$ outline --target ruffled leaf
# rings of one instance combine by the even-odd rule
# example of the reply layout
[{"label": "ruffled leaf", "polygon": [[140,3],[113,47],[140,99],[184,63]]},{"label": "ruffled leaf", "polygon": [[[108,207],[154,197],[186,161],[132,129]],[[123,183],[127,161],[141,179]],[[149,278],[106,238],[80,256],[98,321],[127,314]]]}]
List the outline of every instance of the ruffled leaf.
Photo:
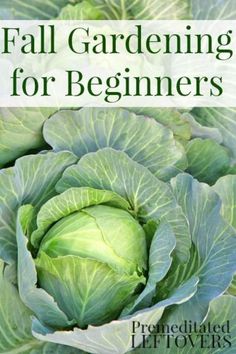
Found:
[{"label": "ruffled leaf", "polygon": [[50,325],[57,325],[58,328],[71,326],[74,322],[68,320],[67,316],[63,313],[54,300],[46,291],[37,287],[37,275],[34,260],[30,252],[27,247],[28,243],[28,240],[26,236],[33,213],[33,207],[30,205],[24,205],[18,210],[17,227],[17,232],[18,260],[18,284],[20,296],[25,305],[33,311],[33,313],[37,315],[39,319]]},{"label": "ruffled leaf", "polygon": [[45,123],[44,132],[44,139],[51,145],[55,151],[67,150],[72,152],[79,157],[106,147],[110,147],[116,150],[124,151],[134,160],[148,168],[154,175],[162,179],[168,179],[174,175],[169,175],[169,169],[177,163],[183,156],[183,151],[176,144],[171,131],[153,120],[140,116],[134,114],[122,109],[85,108],[78,111],[60,111]]},{"label": "ruffled leaf", "polygon": [[[200,322],[205,318],[208,308],[209,302],[220,295],[227,289],[236,270],[236,255],[235,251],[236,245],[236,233],[234,229],[224,221],[220,214],[220,209],[221,203],[218,196],[208,185],[202,184],[193,179],[190,175],[185,174],[177,176],[172,182],[172,187],[178,201],[187,217],[190,228],[192,241],[195,248],[190,258],[192,262],[185,268],[181,265],[171,269],[170,274],[167,274],[167,283],[173,273],[172,282],[174,289],[176,285],[173,279],[178,277],[182,281],[193,274],[198,275],[200,280],[198,286],[198,290],[193,298],[185,304],[169,312],[166,321],[169,323],[177,323],[183,319]],[[163,287],[168,286],[163,279]],[[188,272],[192,265],[192,273]]]},{"label": "ruffled leaf", "polygon": [[44,121],[53,113],[57,110],[54,108],[0,108],[0,167],[8,163],[13,161],[18,157],[27,154],[30,150],[42,148],[46,145],[42,135],[42,129]]},{"label": "ruffled leaf", "polygon": [[64,152],[56,153],[48,152],[47,154],[33,155],[23,157],[17,160],[14,167],[0,171],[0,257],[5,261],[10,263],[16,261],[16,234],[15,230],[16,220],[16,214],[19,207],[23,204],[30,203],[38,210],[45,201],[57,194],[55,190],[55,185],[61,176],[64,169],[76,161],[76,157],[69,152]]},{"label": "ruffled leaf", "polygon": [[198,179],[200,182],[204,182],[212,185],[217,179],[226,174],[230,166],[230,158],[229,151],[224,147],[219,144],[213,140],[209,139],[204,140],[202,139],[193,139],[188,143],[186,147],[186,151],[188,162],[188,167],[187,171],[194,177]]},{"label": "ruffled leaf", "polygon": [[235,159],[236,157],[236,138],[235,140],[236,132],[236,108],[195,108],[193,111],[193,115],[198,122],[204,126],[213,127],[218,129],[222,135],[223,139],[223,145],[227,147],[231,152],[232,157]]},{"label": "ruffled leaf", "polygon": [[149,256],[149,271],[148,280],[144,290],[137,298],[132,305],[124,309],[122,313],[122,316],[133,313],[133,312],[146,307],[149,307],[152,303],[153,298],[156,293],[156,288],[158,283],[164,278],[168,271],[171,265],[172,261],[171,253],[174,249],[176,244],[176,240],[172,230],[168,224],[161,223],[158,227],[155,233],[150,247]]},{"label": "ruffled leaf", "polygon": [[[163,336],[157,348],[153,348],[154,344],[154,340],[151,335],[145,343],[147,349],[146,350],[142,348],[136,349],[131,353],[136,354],[142,354],[147,351],[150,354],[199,354],[199,352],[205,354],[221,354],[232,354],[235,352],[236,344],[236,298],[232,296],[221,296],[215,299],[211,302],[208,314],[201,326],[202,330],[195,332],[179,333],[170,333],[169,338],[169,345],[167,345],[167,341]],[[185,335],[186,341],[183,338],[183,341],[178,340],[179,348],[176,345],[175,339],[179,335]],[[208,330],[208,328],[213,328],[214,326],[217,330],[217,333]],[[215,346],[213,340],[217,338],[219,339],[217,347]],[[227,332],[229,327],[230,333]],[[205,332],[203,331],[205,326]]]}]

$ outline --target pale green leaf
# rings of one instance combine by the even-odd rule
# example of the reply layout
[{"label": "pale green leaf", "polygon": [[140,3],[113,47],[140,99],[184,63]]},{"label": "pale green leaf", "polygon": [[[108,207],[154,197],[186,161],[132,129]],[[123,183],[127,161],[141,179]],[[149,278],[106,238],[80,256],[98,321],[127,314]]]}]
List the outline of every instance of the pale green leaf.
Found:
[{"label": "pale green leaf", "polygon": [[[208,323],[222,326],[217,334],[222,337],[226,335],[225,331],[227,326],[227,321],[229,321],[229,326],[230,332],[228,335],[228,339],[231,343],[231,347],[225,340],[224,342],[225,346],[222,352],[222,348],[212,348],[211,353],[214,354],[234,354],[236,349],[236,298],[232,296],[220,296],[212,301],[210,304],[209,312],[206,318],[203,323],[203,324],[207,325]],[[209,349],[207,348],[203,348],[200,353],[209,354]],[[195,354],[197,354],[200,352],[197,350],[195,350]],[[187,347],[184,353],[188,354]],[[224,330],[222,327],[224,325]],[[189,348],[190,351],[190,345]]]},{"label": "pale green leaf", "polygon": [[38,345],[40,342],[33,337],[31,331],[31,317],[32,313],[25,306],[21,301],[16,287],[10,283],[6,276],[4,267],[4,263],[0,260],[0,353],[23,353],[24,350],[30,350]]},{"label": "pale green leaf", "polygon": [[140,20],[184,20],[191,19],[191,8],[189,0],[139,0],[135,2],[134,1],[131,11],[135,19]]},{"label": "pale green leaf", "polygon": [[131,10],[134,5],[135,4],[127,0],[111,0],[113,1],[105,0],[90,0],[91,4],[98,10],[102,13],[104,19],[109,20],[127,20],[132,19],[132,17]]},{"label": "pale green leaf", "polygon": [[56,344],[47,342],[43,342],[42,341],[38,342],[40,343],[39,347],[29,351],[23,353],[26,354],[89,354],[85,352],[75,348],[73,348],[70,346],[65,346],[60,344]]},{"label": "pale green leaf", "polygon": [[[202,324],[201,329],[196,332],[178,333],[170,333],[169,340],[169,344],[167,347],[167,340],[163,337],[159,343],[158,348],[154,348],[154,340],[152,336],[149,337],[145,344],[148,349],[139,348],[134,350],[132,354],[143,354],[146,352],[149,354],[197,354],[201,353],[206,354],[234,354],[236,349],[236,297],[225,295],[217,298],[212,301],[207,316]],[[179,335],[184,335],[187,340],[178,340],[179,349],[176,344],[176,337]],[[216,332],[212,332],[212,328],[216,328]],[[230,333],[227,333],[229,326]]]},{"label": "pale green leaf", "polygon": [[228,288],[226,293],[230,294],[236,297],[236,274],[233,278],[233,279],[229,287],[230,288]]},{"label": "pale green leaf", "polygon": [[21,203],[29,203],[38,208],[40,208],[45,202],[56,194],[55,185],[65,169],[77,161],[76,157],[69,152],[60,152],[56,153],[52,152],[47,152],[47,153],[23,157],[17,160],[14,167],[15,173],[15,178],[18,189],[17,191],[21,198]]},{"label": "pale green leaf", "polygon": [[7,163],[11,162],[18,157],[27,154],[31,150],[41,148],[46,145],[42,135],[42,129],[44,121],[53,113],[57,110],[54,108],[0,108],[0,167]]},{"label": "pale green leaf", "polygon": [[25,205],[20,208],[18,212],[16,236],[17,237],[18,255],[18,284],[20,297],[26,306],[32,310],[34,314],[45,323],[51,325],[55,325],[59,328],[63,327],[64,328],[72,325],[74,321],[69,321],[66,315],[63,313],[54,300],[47,292],[42,289],[37,287],[37,275],[34,260],[30,252],[27,247],[28,243],[28,240],[26,236],[33,213],[33,207],[30,205]]},{"label": "pale green leaf", "polygon": [[31,319],[32,313],[23,303],[20,298],[17,287],[12,284],[8,277],[9,272],[8,271],[9,266],[5,265],[0,259],[0,353],[5,354],[51,354],[55,353],[60,354],[82,354],[81,350],[59,344],[49,343],[38,340],[33,337],[31,329],[32,323]]},{"label": "pale green leaf", "polygon": [[218,129],[222,135],[223,139],[223,145],[227,147],[231,152],[232,157],[236,160],[236,138],[235,140],[236,132],[236,108],[197,108],[192,111],[193,115],[198,122],[204,126],[213,127]]},{"label": "pale green leaf", "polygon": [[182,151],[176,144],[171,131],[151,119],[139,116],[122,109],[102,108],[84,108],[78,111],[60,111],[45,123],[44,130],[44,139],[53,147],[54,151],[69,150],[79,157],[81,157],[85,154],[91,152],[107,147],[109,147],[126,152],[132,159],[145,166],[156,176],[160,178],[167,178],[169,173],[169,168],[175,165],[177,161],[181,159],[183,155]]},{"label": "pale green leaf", "polygon": [[183,113],[183,115],[182,115],[184,118],[189,124],[191,128],[191,137],[194,138],[211,139],[215,141],[219,144],[221,144],[223,142],[223,138],[221,133],[220,132],[218,128],[204,126],[197,122],[194,118],[190,113]]},{"label": "pale green leaf", "polygon": [[163,279],[167,273],[171,265],[172,261],[171,254],[176,244],[176,240],[172,230],[168,224],[161,223],[158,227],[155,233],[150,247],[149,256],[149,271],[148,280],[144,290],[138,297],[132,305],[124,309],[121,316],[126,315],[143,308],[150,306],[152,302],[154,296],[156,292],[157,283]]},{"label": "pale green leaf", "polygon": [[104,0],[91,0],[92,4],[98,8],[104,15],[105,19],[126,20],[132,19],[143,20],[167,20],[176,20],[191,19],[191,12],[189,0],[152,0],[154,1],[146,0],[138,0],[134,1],[122,0],[116,0],[112,1]]},{"label": "pale green leaf", "polygon": [[[68,4],[71,0],[43,0],[45,1],[37,0],[8,0],[8,3],[6,4],[9,14],[11,14],[11,19],[20,20],[49,20],[53,18],[57,17],[61,10],[61,8]],[[3,15],[2,14],[1,18],[4,19]]]},{"label": "pale green leaf", "polygon": [[69,152],[62,152],[58,153],[48,152],[49,153],[23,157],[17,160],[14,167],[0,171],[0,253],[0,257],[5,261],[10,263],[16,261],[16,245],[15,228],[16,212],[20,205],[30,203],[36,207],[37,211],[45,201],[57,194],[55,190],[55,185],[61,176],[64,169],[75,162],[76,158]]},{"label": "pale green leaf", "polygon": [[131,108],[127,108],[131,111],[134,112],[139,115],[142,115],[153,118],[158,122],[163,125],[172,130],[174,134],[176,137],[181,139],[188,140],[191,138],[191,128],[189,123],[178,110],[171,108],[160,108],[146,107],[142,108],[138,107],[133,107]]},{"label": "pale green leaf", "polygon": [[183,264],[179,262],[179,260],[175,257],[174,257],[169,271],[161,282],[158,284],[154,301],[156,301],[167,298],[174,289],[191,277],[196,274],[202,263],[199,256],[196,247],[192,246],[190,254],[189,261]]},{"label": "pale green leaf", "polygon": [[[190,175],[184,174],[178,176],[172,180],[172,187],[178,201],[187,217],[189,223],[192,240],[196,250],[199,260],[197,263],[197,269],[193,269],[193,273],[199,276],[198,290],[195,296],[187,303],[170,312],[168,318],[168,322],[177,323],[183,318],[201,322],[207,313],[209,301],[220,295],[227,289],[236,270],[236,255],[235,251],[236,245],[236,232],[224,220],[220,214],[220,209],[221,203],[219,198],[212,188],[205,184],[201,184],[195,180]],[[178,276],[178,268],[176,268],[176,276]],[[175,271],[171,267],[171,273]],[[195,258],[191,255],[191,259]]]},{"label": "pale green leaf", "polygon": [[186,147],[186,151],[188,162],[188,167],[187,171],[201,182],[204,182],[212,185],[220,177],[227,173],[230,165],[230,156],[228,150],[213,140],[209,139],[201,139],[197,138],[192,140],[188,143]]},{"label": "pale green leaf", "polygon": [[235,0],[191,0],[193,17],[194,20],[235,20],[236,18],[236,5]]},{"label": "pale green leaf", "polygon": [[236,175],[228,175],[219,179],[213,187],[216,192],[218,193],[222,201],[221,209],[221,213],[225,220],[236,229]]},{"label": "pale green leaf", "polygon": [[[220,197],[222,202],[221,209],[221,213],[225,220],[236,229],[236,176],[234,175],[228,175],[219,179],[213,187],[215,191],[219,194]],[[229,293],[236,295],[236,274],[228,290]]]},{"label": "pale green leaf", "polygon": [[18,188],[15,182],[15,177],[14,168],[10,168],[6,169],[0,170],[0,258],[9,263],[16,259],[16,240],[15,231],[16,215],[16,211],[20,203],[21,198],[17,193]]}]

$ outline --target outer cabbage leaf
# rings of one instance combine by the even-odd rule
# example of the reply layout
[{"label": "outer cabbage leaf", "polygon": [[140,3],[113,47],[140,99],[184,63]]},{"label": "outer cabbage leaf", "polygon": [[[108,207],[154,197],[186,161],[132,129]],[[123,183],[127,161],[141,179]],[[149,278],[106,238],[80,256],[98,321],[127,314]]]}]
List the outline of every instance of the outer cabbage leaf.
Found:
[{"label": "outer cabbage leaf", "polygon": [[230,155],[228,150],[213,140],[209,139],[193,139],[188,143],[186,147],[186,151],[188,162],[188,166],[187,170],[192,176],[196,177],[199,181],[211,184],[215,183],[217,179],[226,174],[230,166]]},{"label": "outer cabbage leaf", "polygon": [[[234,175],[228,175],[219,179],[213,187],[215,190],[219,195],[222,201],[221,212],[222,215],[226,221],[236,229],[236,176]],[[228,292],[236,296],[236,274],[228,290]]]},{"label": "outer cabbage leaf", "polygon": [[10,353],[45,354],[51,354],[52,352],[60,354],[82,354],[79,350],[59,344],[46,343],[38,340],[33,337],[31,329],[32,323],[31,319],[32,313],[22,302],[19,296],[18,289],[12,284],[8,278],[8,270],[9,266],[5,265],[0,259],[0,338],[0,353]]},{"label": "outer cabbage leaf", "polygon": [[15,166],[11,168],[1,170],[0,173],[0,257],[5,261],[11,263],[16,261],[16,232],[15,228],[16,220],[16,214],[19,206],[23,204],[32,203],[36,208],[37,211],[45,201],[57,194],[55,190],[55,185],[61,176],[64,169],[68,166],[74,163],[77,159],[71,152],[63,152],[55,153],[49,152],[45,154],[25,156],[17,160]]},{"label": "outer cabbage leaf", "polygon": [[[61,10],[61,8],[68,4],[70,2],[75,2],[72,0],[43,0],[45,1],[37,0],[32,1],[30,0],[12,0],[8,1],[4,0],[6,4],[3,4],[3,9],[6,9],[8,17],[12,19],[21,20],[49,20],[53,18],[57,17]],[[1,13],[1,19],[5,20],[5,12]]]},{"label": "outer cabbage leaf", "polygon": [[195,120],[193,116],[189,113],[183,113],[182,116],[189,124],[191,128],[191,138],[198,138],[207,139],[211,139],[220,144],[223,142],[223,138],[218,128],[208,127],[202,125]]},{"label": "outer cabbage leaf", "polygon": [[223,138],[223,145],[227,147],[231,152],[231,154],[234,160],[236,159],[236,138],[235,140],[236,132],[236,108],[195,108],[192,113],[196,120],[201,124],[209,127],[213,127],[218,128]]},{"label": "outer cabbage leaf", "polygon": [[2,0],[0,4],[0,19],[3,20],[11,20],[13,19],[13,15],[11,5],[9,4],[9,0]]},{"label": "outer cabbage leaf", "polygon": [[135,19],[140,20],[184,20],[191,19],[191,10],[190,1],[188,0],[138,0],[140,1],[133,2],[133,6],[131,11]]},{"label": "outer cabbage leaf", "polygon": [[[204,324],[209,323],[219,325],[225,325],[226,322],[229,321],[230,327],[230,336],[231,348],[226,342],[224,348],[212,348],[211,351],[212,354],[218,354],[222,353],[227,354],[232,354],[235,352],[236,344],[236,298],[232,296],[221,296],[211,301],[209,311],[207,316],[203,323]],[[199,354],[199,346],[192,350],[191,346],[189,344],[184,351],[179,350],[177,353],[181,353],[187,354],[190,352],[195,354]],[[208,354],[210,350],[207,348],[201,349],[201,353]],[[221,331],[217,334],[222,337],[226,334]]]},{"label": "outer cabbage leaf", "polygon": [[[234,108],[198,108],[193,110],[194,116],[197,121],[204,126],[215,128],[217,128],[222,135],[223,139],[223,143],[232,153],[233,157],[235,161],[236,155],[236,142],[235,138],[236,134],[236,112]],[[192,14],[194,20],[232,20],[236,19],[236,4],[234,0],[191,0]]]},{"label": "outer cabbage leaf", "polygon": [[195,321],[201,323],[205,317],[208,309],[208,305],[211,300],[220,295],[227,289],[236,270],[236,255],[235,251],[236,245],[236,231],[221,217],[220,212],[221,202],[219,197],[212,188],[205,184],[202,184],[193,179],[191,175],[183,174],[178,176],[171,181],[172,187],[178,202],[181,206],[188,220],[192,239],[194,246],[193,253],[190,258],[191,262],[186,266],[172,266],[169,273],[164,280],[160,290],[168,288],[169,291],[182,281],[194,274],[199,276],[198,290],[193,298],[185,304],[176,308],[171,310],[167,315],[165,321],[171,323],[178,323],[183,319]]},{"label": "outer cabbage leaf", "polygon": [[57,110],[54,108],[0,108],[0,167],[9,162],[25,154],[30,150],[34,149],[43,148],[46,144],[42,135],[42,128],[44,121]]},{"label": "outer cabbage leaf", "polygon": [[175,142],[172,131],[168,129],[151,119],[139,116],[122,109],[85,108],[78,111],[61,111],[51,117],[45,124],[43,133],[46,141],[53,147],[54,151],[69,150],[79,157],[81,157],[85,154],[91,152],[107,147],[126,152],[132,159],[145,166],[156,176],[164,180],[169,179],[173,176],[171,169],[182,158],[184,154],[181,148]]},{"label": "outer cabbage leaf", "polygon": [[214,189],[219,195],[222,201],[221,212],[222,215],[226,221],[236,229],[236,175],[228,175],[219,179],[213,187]]},{"label": "outer cabbage leaf", "polygon": [[201,0],[191,0],[193,19],[196,20],[235,20],[236,18],[236,4],[234,0],[207,0],[209,1]]},{"label": "outer cabbage leaf", "polygon": [[[146,352],[149,354],[190,354],[188,353],[199,354],[199,352],[206,354],[234,354],[236,345],[236,298],[228,295],[224,295],[219,297],[215,299],[210,303],[210,307],[207,316],[204,320],[203,325],[208,326],[208,322],[212,327],[212,325],[221,326],[225,325],[227,321],[229,321],[230,327],[230,332],[229,336],[221,330],[216,334],[222,337],[220,341],[221,347],[217,347],[213,348],[212,339],[213,334],[207,332],[204,334],[200,332],[192,333],[191,337],[193,345],[188,340],[186,345],[181,345],[181,348],[178,348],[170,336],[170,343],[168,349],[165,339],[161,341],[157,348],[147,349],[146,350],[141,348],[136,349],[131,353],[136,354],[142,354]],[[146,343],[146,347],[150,346],[152,342],[150,336]],[[231,342],[231,346],[225,341],[223,339],[224,336],[228,336],[228,340]],[[202,344],[202,343],[204,343],[204,348]],[[203,337],[203,340],[200,338]]]},{"label": "outer cabbage leaf", "polygon": [[109,20],[127,20],[132,19],[132,17],[131,10],[134,5],[135,4],[127,0],[115,0],[111,1],[105,0],[90,0],[91,4],[102,13],[104,19]]},{"label": "outer cabbage leaf", "polygon": [[227,290],[226,295],[227,293],[230,294],[236,296],[236,274],[233,278],[231,283],[228,289]]},{"label": "outer cabbage leaf", "polygon": [[145,20],[163,20],[167,19],[178,20],[188,19],[191,18],[191,10],[189,0],[156,0],[152,1],[148,0],[139,0],[133,1],[123,0],[115,0],[111,1],[105,0],[91,0],[91,3],[99,9],[104,15],[105,19],[113,19],[117,20],[119,19],[126,20],[130,19]]},{"label": "outer cabbage leaf", "polygon": [[149,253],[149,272],[148,276],[147,283],[143,291],[135,300],[132,304],[127,306],[122,312],[122,316],[133,313],[138,310],[150,306],[155,295],[157,283],[158,283],[164,278],[168,271],[171,265],[172,261],[171,255],[176,245],[176,241],[175,236],[169,224],[165,223],[160,223],[153,237],[150,248]]},{"label": "outer cabbage leaf", "polygon": [[59,344],[51,343],[47,342],[39,341],[40,344],[38,348],[34,348],[34,349],[27,352],[24,352],[24,354],[55,354],[53,353],[60,354],[87,354],[87,353],[78,349],[74,348],[70,347],[72,346],[67,346]]},{"label": "outer cabbage leaf", "polygon": [[[163,19],[187,19],[191,18],[191,12],[189,0],[175,0],[174,2],[171,0],[166,1],[162,0],[156,0],[152,1],[148,0],[137,0],[133,2],[126,0],[115,0],[111,1],[105,0],[90,0],[85,3],[90,3],[95,12],[99,11],[105,19],[125,20],[132,19],[156,19],[154,20]],[[11,5],[8,1],[3,0],[1,16],[2,19],[37,19],[48,20],[57,17],[61,11],[68,3],[74,5],[77,3],[81,9],[85,5],[80,5],[80,0],[58,0],[54,1],[50,0],[46,0],[43,2],[36,0],[33,3],[28,0],[11,0]],[[75,9],[79,17],[74,18],[76,15],[72,15],[74,19],[81,19],[81,12]],[[85,17],[88,14],[87,9],[83,13],[83,19],[90,19]],[[86,5],[88,9],[90,5]]]},{"label": "outer cabbage leaf", "polygon": [[183,140],[189,140],[191,137],[191,127],[188,121],[185,119],[183,114],[177,110],[172,108],[157,108],[149,107],[139,108],[131,107],[133,108],[129,108],[129,110],[134,112],[139,115],[143,115],[149,117],[154,118],[156,121],[172,130],[175,137],[180,139]]},{"label": "outer cabbage leaf", "polygon": [[37,346],[39,342],[32,337],[31,330],[31,321],[30,317],[32,314],[25,306],[21,301],[16,287],[9,282],[5,274],[4,268],[4,264],[0,259],[0,304],[1,302],[0,311],[0,353],[9,352],[14,349],[23,350],[31,349]]},{"label": "outer cabbage leaf", "polygon": [[33,208],[30,204],[20,207],[18,213],[16,234],[18,250],[18,265],[17,269],[18,275],[18,284],[20,296],[25,305],[33,311],[37,316],[48,324],[57,324],[58,328],[65,328],[73,325],[75,321],[70,321],[65,314],[58,306],[58,305],[50,295],[44,290],[37,287],[37,275],[34,261],[30,252],[27,248],[28,242],[26,235],[28,235],[33,216]]}]

